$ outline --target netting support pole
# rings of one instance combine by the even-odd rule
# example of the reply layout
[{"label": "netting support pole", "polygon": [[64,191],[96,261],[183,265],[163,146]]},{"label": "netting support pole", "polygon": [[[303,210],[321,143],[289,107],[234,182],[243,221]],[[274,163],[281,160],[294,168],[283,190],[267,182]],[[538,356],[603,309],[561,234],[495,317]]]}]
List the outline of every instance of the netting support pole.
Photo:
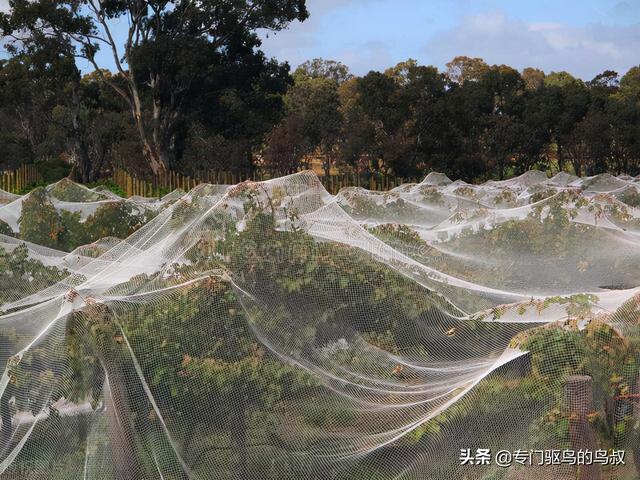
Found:
[{"label": "netting support pole", "polygon": [[[636,472],[640,479],[640,432],[636,431],[632,431],[632,435],[631,441],[633,457],[634,464]],[[635,421],[640,418],[640,399],[636,398],[633,402],[633,416]],[[633,386],[633,394],[640,395],[640,375],[638,375]]]},{"label": "netting support pole", "polygon": [[[575,375],[567,378],[565,386],[566,399],[569,412],[569,436],[573,450],[589,450],[593,452],[599,448],[596,435],[589,423],[587,416],[593,409],[593,382],[591,376],[581,375]],[[582,465],[578,467],[578,480],[601,480],[601,473],[599,465]]]}]

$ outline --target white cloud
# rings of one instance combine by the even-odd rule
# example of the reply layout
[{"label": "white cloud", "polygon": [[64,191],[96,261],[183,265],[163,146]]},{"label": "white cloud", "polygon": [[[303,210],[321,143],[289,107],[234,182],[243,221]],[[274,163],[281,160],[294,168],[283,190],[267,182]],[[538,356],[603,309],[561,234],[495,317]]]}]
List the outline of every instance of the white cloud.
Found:
[{"label": "white cloud", "polygon": [[591,79],[598,73],[606,69],[613,69],[622,74],[639,61],[637,54],[640,49],[640,24],[614,26],[597,23],[583,27],[570,26],[562,23],[528,23],[511,18],[500,11],[465,17],[458,25],[431,38],[426,46],[427,62],[442,65],[457,55],[480,56],[490,63],[507,64],[520,68],[531,66],[541,68],[548,72],[554,70],[565,70],[585,79]]},{"label": "white cloud", "polygon": [[8,0],[0,0],[0,11],[5,12],[7,12],[9,8],[9,4]]},{"label": "white cloud", "polygon": [[300,64],[307,59],[304,52],[308,49],[318,45],[318,41],[315,35],[319,28],[322,17],[317,11],[318,8],[325,11],[339,6],[340,0],[328,0],[328,7],[323,0],[317,1],[307,2],[307,8],[310,13],[310,17],[303,22],[296,21],[290,24],[288,28],[283,32],[261,32],[262,44],[262,49],[275,55],[278,59],[282,60],[286,59],[294,66]]},{"label": "white cloud", "polygon": [[[285,31],[277,33],[267,33],[263,32],[261,36],[263,43],[262,47],[264,51],[274,56],[280,60],[286,60],[294,67],[310,59],[310,52],[324,49],[327,39],[320,34],[321,30],[326,30],[326,23],[332,21],[332,15],[345,7],[369,6],[374,2],[380,2],[384,0],[306,0],[307,9],[310,13],[310,17],[303,22],[293,22]],[[384,57],[383,49],[374,45],[366,44],[362,46],[365,54],[371,59],[380,56]],[[344,55],[335,53],[321,56],[346,62],[350,67],[355,66],[347,62],[347,57],[352,58],[353,50],[345,49]],[[352,64],[360,62],[360,58],[356,58]],[[367,71],[372,67],[367,67]]]}]

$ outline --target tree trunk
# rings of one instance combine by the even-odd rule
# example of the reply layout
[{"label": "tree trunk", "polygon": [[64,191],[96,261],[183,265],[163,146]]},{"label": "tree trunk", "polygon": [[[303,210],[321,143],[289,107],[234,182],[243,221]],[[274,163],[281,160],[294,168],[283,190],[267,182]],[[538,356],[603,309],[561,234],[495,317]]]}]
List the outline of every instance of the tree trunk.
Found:
[{"label": "tree trunk", "polygon": [[72,173],[77,177],[76,179],[83,183],[88,183],[93,180],[91,160],[85,143],[83,137],[83,130],[80,117],[81,109],[81,104],[77,89],[77,85],[73,85],[71,97],[72,103],[72,122],[73,132],[72,137],[73,149],[76,158],[77,168],[72,169]]},{"label": "tree trunk", "polygon": [[323,162],[324,176],[327,178],[329,178],[330,174],[330,169],[331,167],[329,162],[328,162],[326,158]]},{"label": "tree trunk", "polygon": [[[174,142],[173,136],[171,133],[170,116],[166,114],[173,110],[171,104],[163,106],[159,99],[154,98],[153,102],[152,117],[152,139],[160,162],[167,168],[171,167],[172,162]],[[159,89],[159,77],[155,75],[151,82],[151,90]],[[170,119],[165,121],[168,117]]]},{"label": "tree trunk", "polygon": [[163,163],[158,151],[148,133],[148,129],[144,118],[141,99],[135,79],[134,65],[131,61],[131,56],[130,45],[125,47],[124,57],[129,67],[128,72],[125,72],[121,67],[116,56],[116,61],[119,72],[127,82],[127,86],[123,89],[119,87],[112,82],[108,81],[104,75],[101,75],[102,79],[119,95],[128,103],[138,134],[141,143],[143,156],[151,170],[156,175],[166,171],[167,165]]},{"label": "tree trunk", "polygon": [[143,155],[155,176],[166,171],[167,165],[163,162],[158,147],[154,143],[152,138],[149,138],[146,124],[143,117],[141,101],[137,89],[131,79],[129,89],[132,98],[131,105],[132,114],[136,125],[143,149]]},{"label": "tree trunk", "polygon": [[582,166],[580,160],[576,159],[577,160],[572,160],[572,165],[573,165],[576,176],[581,177],[582,175]]},{"label": "tree trunk", "polygon": [[114,361],[105,359],[103,355],[99,354],[100,361],[106,373],[103,388],[103,394],[105,405],[105,411],[107,416],[108,434],[111,446],[112,458],[115,466],[118,479],[124,480],[145,478],[138,462],[136,453],[135,430],[132,419],[132,414],[126,389],[126,380],[119,365]]},{"label": "tree trunk", "polygon": [[175,140],[174,135],[168,132],[159,132],[159,141],[155,144],[157,145],[158,157],[161,163],[166,169],[170,169],[175,163]]},{"label": "tree trunk", "polygon": [[560,172],[562,172],[564,168],[564,152],[562,144],[558,141],[557,142],[557,154],[558,168]]}]

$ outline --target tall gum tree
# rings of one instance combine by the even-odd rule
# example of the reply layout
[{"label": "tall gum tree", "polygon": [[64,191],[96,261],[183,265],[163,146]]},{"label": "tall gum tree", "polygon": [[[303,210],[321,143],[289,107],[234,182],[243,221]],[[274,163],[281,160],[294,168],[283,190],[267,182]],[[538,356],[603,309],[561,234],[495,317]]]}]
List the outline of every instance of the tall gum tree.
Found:
[{"label": "tall gum tree", "polygon": [[[144,157],[153,173],[160,173],[169,166],[175,143],[176,124],[180,121],[181,106],[187,96],[193,93],[190,87],[198,77],[206,73],[206,66],[199,61],[205,51],[210,62],[222,61],[229,52],[257,48],[261,44],[256,30],[279,31],[295,20],[304,21],[308,16],[305,0],[207,0],[196,2],[192,0],[169,1],[165,0],[66,0],[53,2],[45,0],[10,0],[8,13],[0,13],[0,29],[3,37],[13,41],[18,48],[54,38],[68,45],[75,56],[89,62],[104,82],[126,101],[130,109],[141,143]],[[97,52],[102,48],[110,52],[111,60],[123,82],[119,83],[104,74]],[[156,59],[176,58],[176,47],[180,49],[183,68],[176,72],[174,66]],[[116,25],[127,24],[125,33]],[[193,62],[183,61],[192,58]]]}]

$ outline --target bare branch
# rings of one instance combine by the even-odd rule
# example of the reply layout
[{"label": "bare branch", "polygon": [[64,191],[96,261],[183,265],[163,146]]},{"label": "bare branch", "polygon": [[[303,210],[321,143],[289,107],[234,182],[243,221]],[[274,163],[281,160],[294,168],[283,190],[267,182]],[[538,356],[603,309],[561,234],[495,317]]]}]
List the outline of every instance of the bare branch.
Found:
[{"label": "bare branch", "polygon": [[98,66],[93,55],[89,56],[84,57],[91,63],[98,75],[103,82],[110,87],[119,95],[124,99],[131,105],[132,101],[130,95],[107,77],[104,73],[102,69]]},{"label": "bare branch", "polygon": [[101,7],[99,10],[93,0],[89,0],[88,3],[91,9],[95,14],[97,18],[103,27],[107,36],[108,40],[107,44],[110,45],[115,63],[117,68],[120,73],[126,77],[127,73],[122,66],[120,61],[120,57],[118,53],[117,47],[107,22],[105,18]]}]

